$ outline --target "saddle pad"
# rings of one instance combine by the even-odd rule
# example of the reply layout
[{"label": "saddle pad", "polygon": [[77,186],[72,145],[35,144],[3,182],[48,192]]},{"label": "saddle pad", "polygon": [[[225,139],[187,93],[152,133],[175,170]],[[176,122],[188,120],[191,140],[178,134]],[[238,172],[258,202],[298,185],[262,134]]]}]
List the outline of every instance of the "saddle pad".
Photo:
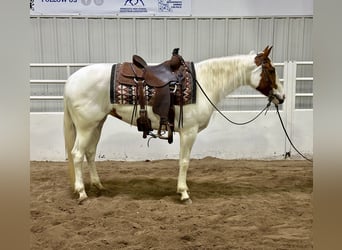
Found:
[{"label": "saddle pad", "polygon": [[[137,87],[130,83],[126,83],[122,80],[123,78],[121,73],[123,64],[114,64],[112,67],[110,82],[110,100],[112,104],[128,104],[137,105]],[[176,73],[177,75],[182,74],[183,78],[182,84],[183,88],[183,102],[182,100],[183,105],[191,104],[196,103],[196,92],[195,71],[193,62],[186,62],[187,66],[191,73],[187,72],[184,66],[181,66],[179,70]],[[154,87],[146,85],[145,88],[145,95],[147,98],[147,104],[152,106],[153,97],[155,92]],[[181,91],[179,87],[177,87],[175,101],[174,105],[180,105],[181,101]],[[127,72],[124,74],[127,76]],[[127,65],[124,66],[127,67]]]}]

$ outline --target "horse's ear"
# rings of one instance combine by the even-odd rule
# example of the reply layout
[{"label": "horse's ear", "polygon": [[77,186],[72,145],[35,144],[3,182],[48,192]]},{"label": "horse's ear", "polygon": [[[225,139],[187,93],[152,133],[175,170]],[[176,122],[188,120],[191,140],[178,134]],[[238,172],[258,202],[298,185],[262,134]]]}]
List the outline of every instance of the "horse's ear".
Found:
[{"label": "horse's ear", "polygon": [[264,50],[264,57],[268,57],[270,53],[272,48],[273,48],[273,46],[269,47],[268,45]]}]

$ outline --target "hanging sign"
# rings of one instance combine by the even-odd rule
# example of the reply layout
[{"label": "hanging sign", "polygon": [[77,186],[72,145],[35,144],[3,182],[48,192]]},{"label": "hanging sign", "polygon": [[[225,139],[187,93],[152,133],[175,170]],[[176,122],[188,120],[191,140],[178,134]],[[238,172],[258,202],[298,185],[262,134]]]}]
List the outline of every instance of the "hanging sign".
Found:
[{"label": "hanging sign", "polygon": [[127,15],[132,16],[136,15],[141,16],[187,16],[191,15],[191,0],[30,0],[30,15],[79,15],[83,16],[94,15],[98,16],[109,15]]}]

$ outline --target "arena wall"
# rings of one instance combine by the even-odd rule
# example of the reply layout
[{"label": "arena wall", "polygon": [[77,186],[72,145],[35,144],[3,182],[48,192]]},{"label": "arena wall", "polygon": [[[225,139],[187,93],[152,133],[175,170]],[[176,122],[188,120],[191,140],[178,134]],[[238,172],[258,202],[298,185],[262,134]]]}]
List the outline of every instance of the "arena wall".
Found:
[{"label": "arena wall", "polygon": [[[283,131],[280,125],[277,115],[274,110],[268,112],[266,116],[262,115],[261,117],[251,124],[243,126],[237,126],[230,124],[222,118],[219,114],[215,112],[208,127],[199,134],[195,143],[192,153],[192,158],[201,158],[209,156],[225,159],[283,159],[288,149],[286,143],[286,139]],[[169,145],[167,141],[154,139],[151,140],[148,148],[147,140],[142,138],[142,133],[137,131],[137,128],[109,116],[103,128],[103,132],[99,143],[96,160],[145,160],[168,159],[177,159],[179,152],[179,138],[177,133],[173,144]],[[66,159],[64,147],[63,128],[63,113],[33,113],[31,117],[31,148],[30,152],[31,160],[39,160],[62,161]],[[292,132],[292,138],[297,148],[301,150],[307,156],[312,156],[312,140],[313,136],[312,127],[312,111],[295,111],[295,125]],[[225,112],[226,115],[237,121],[244,121],[250,119],[257,112]],[[300,159],[297,153],[292,149],[292,159]]]},{"label": "arena wall", "polygon": [[[65,156],[62,129],[63,104],[62,99],[64,83],[67,77],[83,65],[100,62],[108,62],[113,63],[131,60],[132,54],[139,54],[150,63],[157,63],[169,58],[172,48],[179,47],[183,58],[196,62],[213,57],[248,53],[252,50],[260,51],[267,45],[274,45],[271,56],[274,62],[280,63],[277,67],[277,72],[287,87],[287,96],[293,99],[280,110],[296,146],[305,154],[312,155],[312,103],[313,93],[312,62],[313,58],[312,45],[312,1],[304,0],[288,2],[264,0],[255,2],[250,0],[218,1],[192,0],[192,15],[183,17],[171,17],[69,16],[31,16],[31,85],[31,160],[64,160]],[[277,116],[273,110],[250,125],[239,127],[227,123],[215,113],[207,129],[200,133],[193,149],[192,157],[198,158],[209,156],[224,158],[281,158],[289,151],[295,159],[296,154],[286,141]],[[97,160],[136,160],[174,158],[178,158],[178,136],[173,144],[169,145],[164,141],[151,140],[149,148],[135,128],[109,117],[104,127],[97,154]],[[244,122],[264,106],[265,100],[258,98],[226,98],[219,106],[232,119]],[[256,95],[255,89],[241,88],[232,95]],[[286,65],[304,61],[291,71]],[[61,67],[60,63],[68,65]]]}]

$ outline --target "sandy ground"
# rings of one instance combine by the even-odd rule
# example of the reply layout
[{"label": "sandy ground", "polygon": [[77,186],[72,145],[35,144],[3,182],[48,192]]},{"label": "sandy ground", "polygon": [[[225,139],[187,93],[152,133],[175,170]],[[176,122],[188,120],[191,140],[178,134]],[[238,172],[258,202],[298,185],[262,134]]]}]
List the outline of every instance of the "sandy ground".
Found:
[{"label": "sandy ground", "polygon": [[144,161],[138,162],[122,162],[110,161],[97,163],[99,175],[107,191],[101,193],[94,188],[90,188],[87,169],[83,172],[89,199],[83,204],[77,204],[76,197],[70,188],[66,162],[31,162],[31,238],[30,249],[205,249],[313,249],[313,239],[312,230],[313,218],[312,195],[312,164],[306,161],[296,161],[292,160],[276,161],[225,160],[208,157],[200,160],[192,160],[188,174],[188,183],[193,203],[189,205],[180,204],[176,189],[178,165],[177,160]]}]

